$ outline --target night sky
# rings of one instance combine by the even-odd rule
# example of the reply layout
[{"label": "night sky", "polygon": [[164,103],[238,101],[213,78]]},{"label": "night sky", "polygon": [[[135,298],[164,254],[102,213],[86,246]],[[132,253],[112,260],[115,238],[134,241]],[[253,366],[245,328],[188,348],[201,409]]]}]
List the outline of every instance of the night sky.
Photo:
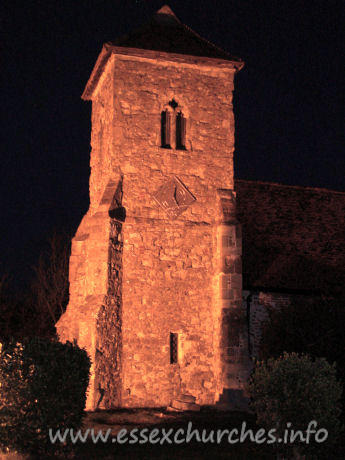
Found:
[{"label": "night sky", "polygon": [[88,194],[90,139],[90,104],[81,100],[80,96],[103,44],[142,24],[167,2],[179,19],[205,38],[246,62],[245,68],[236,76],[234,103],[236,122],[236,141],[235,164],[237,178],[278,182],[286,184],[322,187],[345,191],[344,125],[345,121],[345,1],[241,0],[214,1],[192,0],[177,1],[87,0],[40,0],[26,1],[6,0],[0,5],[1,87],[1,168],[0,191],[1,209],[0,272],[9,272],[15,280],[25,280],[49,236],[55,231],[66,231],[73,234],[88,206]]}]

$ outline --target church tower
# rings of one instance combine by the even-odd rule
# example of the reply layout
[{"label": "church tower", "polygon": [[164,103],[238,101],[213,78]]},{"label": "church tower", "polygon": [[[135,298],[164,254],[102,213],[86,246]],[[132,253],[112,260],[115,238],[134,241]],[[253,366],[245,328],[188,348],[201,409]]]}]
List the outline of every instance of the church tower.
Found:
[{"label": "church tower", "polygon": [[104,45],[82,96],[84,100],[92,100],[90,206],[73,239],[70,263],[70,301],[66,311],[56,325],[60,341],[75,340],[90,353],[92,365],[87,407],[164,407],[181,395],[191,395],[199,405],[217,404],[227,391],[242,391],[245,378],[245,364],[247,357],[246,319],[242,304],[241,229],[236,220],[233,163],[234,139],[234,120],[232,102],[235,74],[243,67],[243,63],[202,38],[180,22],[168,6],[164,6],[154,16],[149,24],[117,41]]}]

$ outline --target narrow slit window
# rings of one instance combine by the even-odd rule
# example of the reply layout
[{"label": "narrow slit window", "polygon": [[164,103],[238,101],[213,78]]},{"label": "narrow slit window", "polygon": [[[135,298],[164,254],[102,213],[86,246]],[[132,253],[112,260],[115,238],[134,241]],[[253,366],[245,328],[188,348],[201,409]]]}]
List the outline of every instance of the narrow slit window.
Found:
[{"label": "narrow slit window", "polygon": [[170,112],[167,110],[165,110],[161,112],[161,147],[164,148],[171,148],[170,143]]},{"label": "narrow slit window", "polygon": [[176,333],[170,333],[170,364],[174,364],[178,362],[178,334]]},{"label": "narrow slit window", "polygon": [[186,120],[182,113],[183,112],[178,112],[176,116],[176,149],[183,150],[185,150],[185,146],[186,128]]}]

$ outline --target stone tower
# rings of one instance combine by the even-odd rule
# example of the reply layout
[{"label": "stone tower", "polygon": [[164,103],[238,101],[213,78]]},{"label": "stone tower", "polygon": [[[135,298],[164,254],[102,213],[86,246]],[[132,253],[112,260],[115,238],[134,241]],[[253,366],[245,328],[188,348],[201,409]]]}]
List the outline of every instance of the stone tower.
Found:
[{"label": "stone tower", "polygon": [[70,301],[66,312],[56,324],[60,340],[75,340],[89,352],[93,364],[86,408],[105,407],[165,406],[180,393],[194,395],[198,404],[216,404],[228,390],[241,390],[245,379],[246,343],[246,321],[242,306],[241,231],[236,220],[233,165],[234,137],[234,121],[232,103],[234,77],[244,64],[205,40],[179,21],[167,5],[156,13],[149,24],[137,31],[103,47],[83,94],[83,99],[92,101],[90,206],[73,239],[70,263]]}]

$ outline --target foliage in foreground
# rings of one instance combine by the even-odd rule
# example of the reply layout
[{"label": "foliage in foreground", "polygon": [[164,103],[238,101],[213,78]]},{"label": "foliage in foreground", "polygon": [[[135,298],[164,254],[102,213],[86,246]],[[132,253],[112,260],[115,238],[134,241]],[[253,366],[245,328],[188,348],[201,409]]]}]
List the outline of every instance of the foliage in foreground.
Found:
[{"label": "foliage in foreground", "polygon": [[265,362],[258,362],[249,382],[249,387],[251,398],[251,406],[257,416],[257,423],[267,430],[276,428],[278,437],[284,439],[285,428],[289,427],[295,431],[301,430],[305,437],[308,424],[313,421],[317,422],[317,427],[312,427],[317,430],[321,428],[328,431],[327,440],[321,444],[316,442],[314,437],[310,435],[310,444],[298,442],[299,437],[291,444],[277,444],[280,448],[288,451],[293,449],[299,452],[320,452],[326,449],[337,440],[342,429],[339,419],[341,411],[340,402],[342,387],[336,378],[336,372],[335,365],[330,365],[323,357],[313,360],[311,356],[285,353],[277,359],[272,358]]},{"label": "foliage in foreground", "polygon": [[[307,354],[313,357],[323,357],[330,363],[336,362],[337,375],[345,389],[345,362],[344,358],[345,342],[344,326],[345,322],[345,299],[344,295],[338,298],[319,298],[307,299],[303,296],[292,299],[291,303],[279,309],[273,308],[268,309],[269,319],[264,324],[263,328],[260,355],[263,360],[273,357],[277,358],[285,352],[294,352],[302,354]],[[345,424],[345,391],[342,397],[342,419]]]},{"label": "foliage in foreground", "polygon": [[48,428],[53,430],[69,428],[78,429],[81,425],[86,399],[86,394],[89,378],[90,359],[84,350],[80,349],[77,345],[70,343],[63,344],[38,338],[32,338],[18,343],[13,339],[7,343],[3,344],[0,353],[0,450],[6,451],[10,450],[22,453],[46,454],[55,447],[50,441]]},{"label": "foliage in foreground", "polygon": [[311,300],[302,297],[293,299],[290,304],[279,309],[275,308],[268,309],[269,319],[264,325],[262,337],[261,350],[262,359],[267,359],[273,357],[278,357],[284,352],[305,353],[315,357],[324,357],[330,362],[337,362],[337,369],[340,377],[345,374],[345,366],[343,358],[343,353],[345,346],[344,324],[345,320],[345,299],[331,299],[315,298]]}]

